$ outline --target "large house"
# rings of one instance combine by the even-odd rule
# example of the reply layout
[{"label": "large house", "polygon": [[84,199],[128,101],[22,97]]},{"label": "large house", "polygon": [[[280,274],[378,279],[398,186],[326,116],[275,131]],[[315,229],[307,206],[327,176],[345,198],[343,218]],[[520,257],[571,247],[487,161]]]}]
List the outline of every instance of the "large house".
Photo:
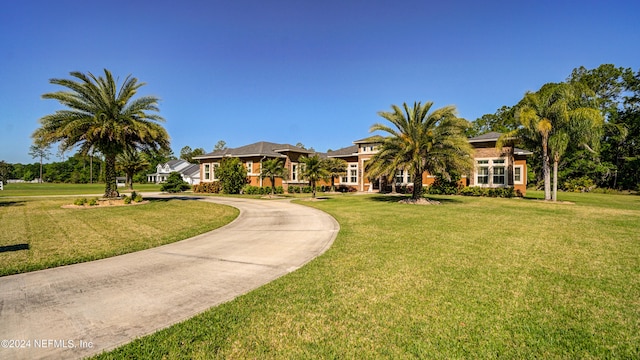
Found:
[{"label": "large house", "polygon": [[[474,150],[474,172],[462,177],[463,185],[495,188],[502,187],[512,187],[524,194],[526,190],[527,174],[526,156],[532,153],[509,145],[498,150],[495,145],[502,134],[493,132],[468,139]],[[260,178],[261,163],[268,158],[278,158],[283,160],[288,174],[286,179],[276,179],[276,186],[308,185],[300,176],[299,157],[313,155],[314,152],[291,145],[266,142],[260,142],[236,148],[221,150],[193,158],[200,162],[200,176],[202,182],[218,181],[215,171],[224,157],[235,157],[240,159],[247,168],[250,184],[256,186],[270,186],[270,180]],[[383,140],[382,136],[372,136],[354,141],[354,145],[320,154],[322,157],[339,158],[347,161],[347,170],[345,175],[337,179],[334,184],[362,192],[377,192],[393,182],[397,185],[412,186],[411,174],[403,169],[398,169],[393,179],[371,179],[366,175],[366,164],[377,152]],[[428,186],[436,180],[431,174],[424,173],[422,181],[423,185]]]},{"label": "large house", "polygon": [[165,163],[158,164],[156,168],[156,172],[152,174],[147,174],[147,181],[151,183],[161,183],[166,181],[171,172],[177,172],[182,176],[183,180],[192,185],[200,183],[200,166],[197,164],[193,164],[181,159],[176,160],[171,160]]},{"label": "large house", "polygon": [[305,185],[308,183],[302,179],[300,175],[301,174],[299,160],[303,156],[309,156],[315,152],[311,151],[289,144],[281,144],[262,141],[236,148],[229,148],[194,157],[194,160],[200,161],[200,177],[202,182],[210,182],[217,181],[216,170],[224,158],[239,158],[247,169],[247,176],[249,180],[249,184],[255,186],[271,186],[270,179],[261,177],[262,166],[262,162],[268,159],[280,159],[284,161],[284,165],[288,175],[285,179],[275,178],[275,186],[282,186],[286,188],[290,185]]}]

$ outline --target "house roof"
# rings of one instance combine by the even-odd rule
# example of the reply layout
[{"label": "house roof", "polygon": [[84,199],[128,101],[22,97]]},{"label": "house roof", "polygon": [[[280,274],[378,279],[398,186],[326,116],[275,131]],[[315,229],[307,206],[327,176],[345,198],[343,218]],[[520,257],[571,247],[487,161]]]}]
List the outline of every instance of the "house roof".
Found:
[{"label": "house roof", "polygon": [[470,138],[467,140],[471,143],[475,142],[496,141],[504,134],[497,132],[489,132],[475,137]]},{"label": "house roof", "polygon": [[358,152],[358,147],[357,145],[353,145],[348,147],[343,148],[333,151],[328,151],[327,153],[327,157],[331,157],[335,158],[344,157],[357,156]]},{"label": "house roof", "polygon": [[190,164],[189,166],[179,172],[183,173],[182,174],[191,176],[195,175],[199,175],[200,171],[200,166],[196,164]]},{"label": "house roof", "polygon": [[308,154],[313,153],[313,151],[308,150],[289,144],[281,144],[262,141],[235,148],[228,148],[223,150],[219,150],[203,155],[194,157],[194,159],[220,158],[225,157],[239,157],[262,156],[281,158],[287,157],[282,152],[294,152]]},{"label": "house roof", "polygon": [[367,143],[379,143],[383,141],[384,139],[384,137],[379,135],[374,135],[363,139],[357,140],[353,142],[354,144]]}]

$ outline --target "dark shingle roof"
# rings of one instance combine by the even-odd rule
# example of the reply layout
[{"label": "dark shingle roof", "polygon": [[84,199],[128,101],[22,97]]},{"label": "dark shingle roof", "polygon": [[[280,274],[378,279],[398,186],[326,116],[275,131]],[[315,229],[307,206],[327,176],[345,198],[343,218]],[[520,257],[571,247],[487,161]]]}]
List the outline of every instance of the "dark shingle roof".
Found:
[{"label": "dark shingle roof", "polygon": [[384,137],[379,135],[374,135],[363,139],[357,140],[353,142],[354,144],[365,143],[378,143],[383,141]]},{"label": "dark shingle roof", "polygon": [[228,148],[223,150],[219,150],[200,156],[194,157],[194,159],[217,158],[230,157],[266,156],[271,157],[282,158],[286,156],[281,153],[288,151],[309,154],[313,152],[290,144],[281,144],[262,141],[235,148]]},{"label": "dark shingle roof", "polygon": [[357,145],[353,145],[348,147],[343,148],[333,151],[328,151],[327,154],[328,157],[346,157],[350,156],[357,155],[358,151],[358,147]]},{"label": "dark shingle roof", "polygon": [[469,142],[475,142],[492,141],[496,141],[504,134],[497,132],[489,132],[484,134],[474,137],[468,139]]}]

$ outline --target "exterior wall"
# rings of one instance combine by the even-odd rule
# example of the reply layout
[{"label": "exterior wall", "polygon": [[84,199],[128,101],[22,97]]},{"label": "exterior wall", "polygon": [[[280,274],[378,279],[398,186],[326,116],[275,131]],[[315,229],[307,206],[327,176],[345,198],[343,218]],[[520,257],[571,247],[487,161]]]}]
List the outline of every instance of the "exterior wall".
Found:
[{"label": "exterior wall", "polygon": [[524,196],[526,193],[528,179],[527,178],[527,169],[526,156],[516,156],[514,160],[514,168],[519,166],[522,170],[520,175],[522,180],[519,182],[514,182],[514,188],[517,192],[519,190]]}]

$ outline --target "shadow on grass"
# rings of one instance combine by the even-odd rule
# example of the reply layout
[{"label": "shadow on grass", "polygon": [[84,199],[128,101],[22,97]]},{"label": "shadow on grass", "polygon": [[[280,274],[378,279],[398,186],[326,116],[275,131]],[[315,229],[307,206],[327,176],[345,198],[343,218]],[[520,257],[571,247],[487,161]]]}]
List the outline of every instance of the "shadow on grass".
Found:
[{"label": "shadow on grass", "polygon": [[25,201],[0,201],[0,207],[17,206],[24,206]]},{"label": "shadow on grass", "polygon": [[23,243],[24,244],[19,244],[3,246],[0,246],[0,253],[9,252],[11,252],[23,250],[29,250],[30,248],[29,244]]},{"label": "shadow on grass", "polygon": [[[412,196],[408,195],[399,194],[397,195],[379,195],[368,198],[371,201],[379,202],[396,203],[404,199],[408,199]],[[426,199],[438,201],[442,204],[459,204],[463,202],[459,199],[451,198],[447,197],[447,198],[427,196],[424,196]]]}]

